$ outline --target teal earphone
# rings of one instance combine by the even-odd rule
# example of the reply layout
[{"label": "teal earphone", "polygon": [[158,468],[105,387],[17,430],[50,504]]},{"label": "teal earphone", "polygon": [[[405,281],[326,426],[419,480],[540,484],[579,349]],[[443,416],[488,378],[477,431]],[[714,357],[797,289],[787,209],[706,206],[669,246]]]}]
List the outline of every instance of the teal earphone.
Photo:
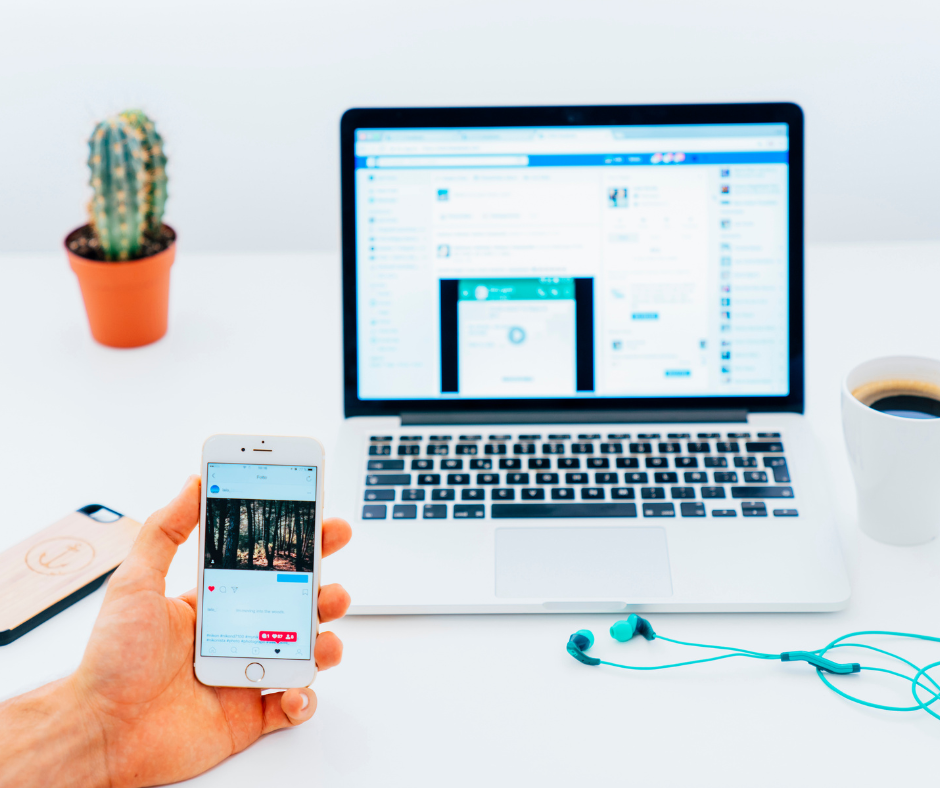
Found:
[{"label": "teal earphone", "polygon": [[[822,648],[810,651],[794,651],[772,654],[730,647],[681,641],[658,635],[653,629],[649,621],[633,613],[626,620],[617,621],[610,629],[611,637],[620,642],[627,642],[637,634],[649,641],[657,639],[683,646],[711,649],[727,652],[718,656],[675,663],[650,666],[627,665],[610,662],[589,656],[585,652],[594,645],[594,634],[588,630],[580,630],[569,637],[567,653],[584,664],[593,666],[604,665],[630,670],[644,671],[674,668],[738,657],[778,661],[802,661],[814,666],[819,677],[828,688],[850,701],[873,708],[890,711],[910,711],[923,710],[940,720],[940,714],[929,707],[940,698],[940,685],[928,672],[940,665],[940,661],[921,667],[898,655],[880,648],[850,639],[876,635],[915,639],[940,643],[940,638],[908,633],[888,631],[858,631],[841,636]],[[909,682],[916,706],[892,706],[873,703],[846,693],[832,684],[826,674],[854,674],[863,671],[874,671],[892,675]],[[915,672],[913,676],[883,668],[864,666],[858,663],[838,663],[825,658],[825,654],[835,648],[851,647],[871,650],[903,663]],[[925,700],[918,693],[918,689],[931,696]]]}]

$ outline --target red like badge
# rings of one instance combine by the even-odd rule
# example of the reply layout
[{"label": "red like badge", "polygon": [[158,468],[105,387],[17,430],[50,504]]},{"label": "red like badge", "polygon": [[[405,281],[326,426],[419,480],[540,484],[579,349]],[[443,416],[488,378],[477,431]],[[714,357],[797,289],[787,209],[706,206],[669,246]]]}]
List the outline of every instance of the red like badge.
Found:
[{"label": "red like badge", "polygon": [[273,642],[277,643],[286,642],[296,642],[297,638],[297,632],[269,631],[261,631],[259,634],[259,640],[263,642]]}]

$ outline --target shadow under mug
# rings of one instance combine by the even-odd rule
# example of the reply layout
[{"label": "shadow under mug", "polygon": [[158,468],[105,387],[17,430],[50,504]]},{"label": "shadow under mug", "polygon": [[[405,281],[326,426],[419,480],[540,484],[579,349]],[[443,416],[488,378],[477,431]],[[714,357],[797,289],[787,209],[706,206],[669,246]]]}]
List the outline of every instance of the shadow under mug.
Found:
[{"label": "shadow under mug", "polygon": [[892,380],[915,381],[940,386],[940,361],[925,358],[897,356],[874,359],[855,367],[844,379],[841,392],[843,431],[856,487],[859,525],[863,532],[877,540],[893,545],[913,545],[925,543],[936,537],[940,531],[940,418],[908,418],[879,411],[861,402],[851,393],[868,384]]}]

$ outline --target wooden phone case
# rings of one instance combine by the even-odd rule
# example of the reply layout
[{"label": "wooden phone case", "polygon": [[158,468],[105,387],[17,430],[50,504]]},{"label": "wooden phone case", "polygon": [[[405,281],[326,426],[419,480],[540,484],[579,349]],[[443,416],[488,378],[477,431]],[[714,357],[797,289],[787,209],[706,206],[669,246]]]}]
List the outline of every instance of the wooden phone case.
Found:
[{"label": "wooden phone case", "polygon": [[[97,589],[126,557],[141,527],[140,523],[100,505],[92,504],[72,513],[0,554],[0,646],[8,644]],[[119,519],[109,522],[100,522],[88,516],[102,509],[119,515]]]}]

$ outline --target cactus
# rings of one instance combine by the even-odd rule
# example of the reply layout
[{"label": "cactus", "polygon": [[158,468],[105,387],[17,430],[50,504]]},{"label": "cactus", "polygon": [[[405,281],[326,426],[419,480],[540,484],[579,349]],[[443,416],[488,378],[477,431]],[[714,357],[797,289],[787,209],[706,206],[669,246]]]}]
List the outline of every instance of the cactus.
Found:
[{"label": "cactus", "polygon": [[162,140],[155,130],[153,122],[140,110],[131,110],[97,124],[89,142],[89,164],[94,195],[89,206],[90,220],[105,259],[109,261],[123,261],[140,257],[144,236],[159,237],[167,193],[166,158],[162,150]]},{"label": "cactus", "polygon": [[147,195],[144,219],[144,232],[153,237],[158,236],[161,228],[167,195],[166,157],[163,151],[163,140],[156,130],[154,122],[141,110],[128,110],[120,114],[139,135],[147,178]]}]

